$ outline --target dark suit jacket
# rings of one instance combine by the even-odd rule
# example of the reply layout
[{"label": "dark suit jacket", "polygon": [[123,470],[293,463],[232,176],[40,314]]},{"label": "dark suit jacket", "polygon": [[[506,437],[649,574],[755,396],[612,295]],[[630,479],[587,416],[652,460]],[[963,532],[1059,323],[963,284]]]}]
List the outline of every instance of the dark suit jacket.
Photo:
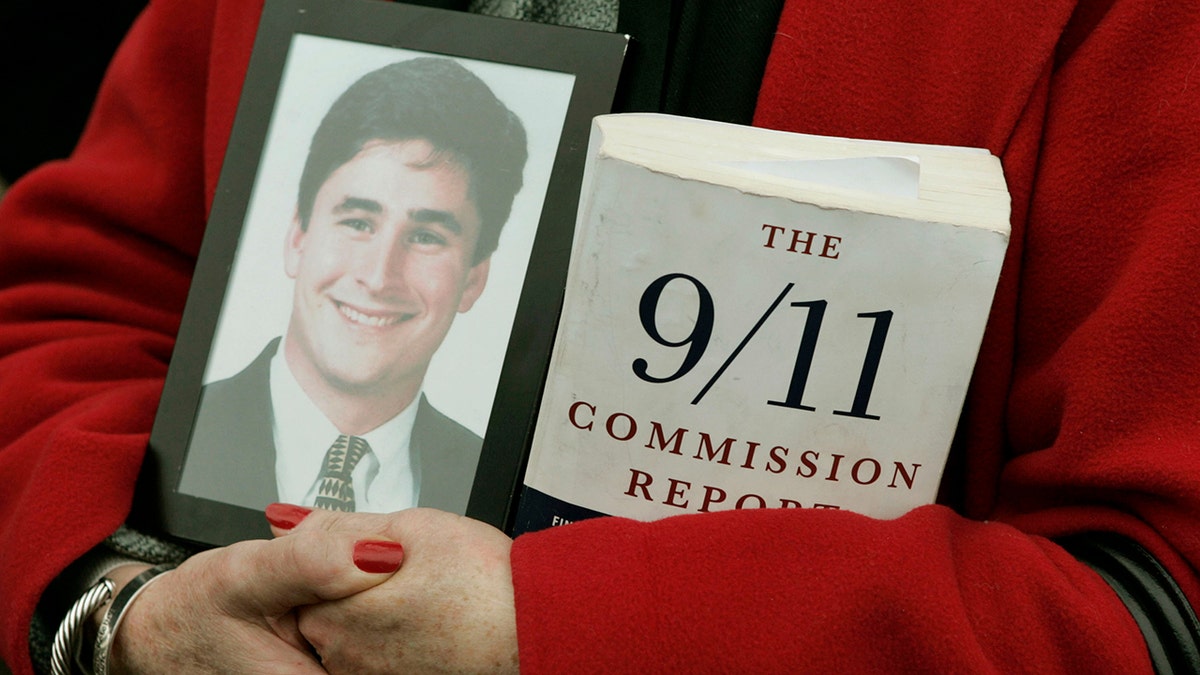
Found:
[{"label": "dark suit jacket", "polygon": [[[274,444],[272,407],[269,386],[269,363],[280,341],[275,338],[245,370],[230,378],[204,386],[180,483],[180,492],[220,502],[261,510],[278,499],[275,475],[276,448]],[[410,443],[410,450],[420,481],[419,505],[464,514],[471,491],[482,442],[479,436],[438,411],[421,396]]]}]

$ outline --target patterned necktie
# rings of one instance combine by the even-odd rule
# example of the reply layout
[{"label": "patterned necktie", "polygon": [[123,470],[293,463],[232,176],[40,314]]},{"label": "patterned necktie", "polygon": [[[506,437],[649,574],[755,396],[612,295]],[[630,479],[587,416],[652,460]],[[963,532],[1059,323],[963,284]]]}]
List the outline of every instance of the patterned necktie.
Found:
[{"label": "patterned necktie", "polygon": [[330,510],[351,512],[355,511],[355,499],[351,474],[361,458],[372,450],[366,440],[360,437],[342,434],[338,437],[325,456],[321,473],[319,477],[319,487],[314,507]]}]

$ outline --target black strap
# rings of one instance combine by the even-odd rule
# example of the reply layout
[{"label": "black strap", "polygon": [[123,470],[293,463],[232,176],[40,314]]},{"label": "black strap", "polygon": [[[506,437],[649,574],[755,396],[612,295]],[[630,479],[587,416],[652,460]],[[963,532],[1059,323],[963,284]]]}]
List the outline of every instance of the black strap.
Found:
[{"label": "black strap", "polygon": [[1067,551],[1097,572],[1114,590],[1126,606],[1142,632],[1155,671],[1161,675],[1176,673],[1200,673],[1200,622],[1180,587],[1156,558],[1134,540],[1113,533],[1093,532],[1073,536],[1059,541]]}]

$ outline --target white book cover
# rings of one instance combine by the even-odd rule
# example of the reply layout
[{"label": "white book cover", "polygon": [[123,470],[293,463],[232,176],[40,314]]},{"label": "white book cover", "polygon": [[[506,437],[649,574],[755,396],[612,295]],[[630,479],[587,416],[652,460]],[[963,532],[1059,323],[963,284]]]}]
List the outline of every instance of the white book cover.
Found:
[{"label": "white book cover", "polygon": [[562,314],[533,439],[516,531],[528,531],[602,513],[648,520],[676,514],[740,508],[841,508],[887,519],[934,500],[983,333],[1008,239],[1008,201],[997,159],[981,151],[826,139],[660,116],[616,115],[596,119]]}]

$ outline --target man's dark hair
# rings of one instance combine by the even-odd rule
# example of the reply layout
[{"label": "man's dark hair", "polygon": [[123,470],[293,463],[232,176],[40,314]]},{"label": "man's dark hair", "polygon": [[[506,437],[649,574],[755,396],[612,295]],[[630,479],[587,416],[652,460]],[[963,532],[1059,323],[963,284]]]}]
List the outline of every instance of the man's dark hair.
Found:
[{"label": "man's dark hair", "polygon": [[499,101],[488,86],[474,74],[450,58],[424,57],[395,63],[366,74],[349,87],[332,105],[314,135],[300,182],[298,198],[298,213],[302,227],[306,230],[318,190],[335,170],[353,158],[370,141],[396,142],[423,138],[433,145],[438,157],[450,158],[465,169],[469,178],[469,192],[482,220],[473,262],[479,263],[496,249],[502,227],[508,218],[514,197],[522,185],[522,172],[527,157],[526,136],[521,120]]}]

